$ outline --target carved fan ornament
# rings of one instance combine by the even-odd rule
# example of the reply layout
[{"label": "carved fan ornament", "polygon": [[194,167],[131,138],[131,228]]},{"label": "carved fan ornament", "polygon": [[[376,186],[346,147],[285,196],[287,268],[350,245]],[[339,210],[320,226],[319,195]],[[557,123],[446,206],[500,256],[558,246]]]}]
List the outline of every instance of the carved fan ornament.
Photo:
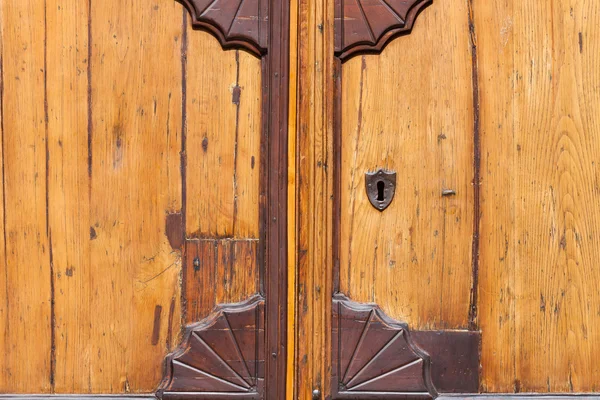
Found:
[{"label": "carved fan ornament", "polygon": [[178,349],[166,358],[165,377],[157,393],[157,397],[164,399],[194,398],[199,399],[216,399],[233,397],[243,399],[262,399],[264,386],[264,300],[261,295],[256,295],[244,303],[222,306],[211,316],[205,320],[188,327],[182,343]]},{"label": "carved fan ornament", "polygon": [[267,53],[268,39],[268,0],[179,0],[186,6],[192,17],[193,26],[207,30],[214,34],[224,48],[244,48],[259,57]]},{"label": "carved fan ornament", "polygon": [[333,306],[332,337],[333,358],[332,379],[332,399],[373,399],[375,395],[381,399],[417,398],[432,399],[438,396],[432,382],[429,356],[412,342],[411,335],[407,325],[393,320],[385,315],[376,305],[356,303],[339,294],[334,297]]},{"label": "carved fan ornament", "polygon": [[335,0],[335,54],[343,61],[361,52],[379,52],[396,36],[410,31],[420,11],[433,0]]}]

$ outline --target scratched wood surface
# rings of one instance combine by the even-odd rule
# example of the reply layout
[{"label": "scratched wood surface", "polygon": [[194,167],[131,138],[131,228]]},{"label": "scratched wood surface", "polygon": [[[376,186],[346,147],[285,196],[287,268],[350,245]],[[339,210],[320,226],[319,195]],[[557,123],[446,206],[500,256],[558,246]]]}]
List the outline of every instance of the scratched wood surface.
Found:
[{"label": "scratched wood surface", "polygon": [[[408,322],[413,329],[464,328],[468,326],[471,279],[471,247],[473,227],[473,121],[471,63],[467,6],[465,2],[453,2],[452,7],[432,6],[425,10],[418,19],[412,34],[395,40],[379,55],[359,56],[343,64],[342,72],[341,183],[341,213],[340,290],[356,301],[377,303],[392,317]],[[395,198],[387,210],[381,213],[370,204],[365,189],[365,173],[381,168],[398,172]],[[444,189],[457,192],[454,196],[442,196]]]},{"label": "scratched wood surface", "polygon": [[[261,60],[245,51],[223,51],[218,41],[211,36],[190,30],[188,34],[187,55],[187,168],[187,236],[201,238],[208,237],[254,239],[259,237],[259,213],[261,134]],[[216,55],[212,57],[202,57],[203,53]]]},{"label": "scratched wood surface", "polygon": [[[183,250],[172,247],[165,229],[166,214],[189,211],[188,236],[258,238],[260,157],[260,62],[245,52],[224,52],[211,34],[192,30],[182,4],[168,0],[83,2],[72,0],[0,1],[0,126],[2,138],[2,219],[0,303],[0,351],[5,355],[0,371],[0,393],[104,393],[149,392],[155,389],[162,375],[162,359],[178,342],[185,311],[181,295]],[[256,276],[257,262],[240,249],[243,271],[217,268],[218,276],[208,284],[219,289],[213,303],[246,298],[258,291],[255,280],[239,289],[235,279],[242,279],[244,272]]]},{"label": "scratched wood surface", "polygon": [[598,183],[600,176],[600,4],[595,0],[536,2],[481,0],[473,4],[474,24],[477,36],[480,90],[482,154],[482,202],[480,292],[480,326],[483,331],[482,389],[488,391],[599,392],[600,317],[598,285],[600,278],[597,262],[600,255],[600,215]]},{"label": "scratched wood surface", "polygon": [[47,137],[44,89],[44,10],[32,1],[1,2],[0,11],[2,38],[2,97],[3,223],[2,294],[0,327],[3,337],[0,346],[5,359],[0,370],[0,390],[25,391],[48,391],[51,387],[51,357],[52,331],[51,310],[52,288],[48,217],[47,212],[47,174],[46,149]]},{"label": "scratched wood surface", "polygon": [[295,108],[298,122],[296,134],[296,179],[295,196],[297,203],[293,235],[296,239],[295,276],[296,309],[295,364],[294,399],[311,399],[313,390],[319,390],[325,399],[329,391],[330,339],[328,335],[331,311],[331,287],[332,244],[333,168],[335,164],[333,150],[334,87],[333,32],[333,19],[328,19],[328,15],[333,15],[333,0],[315,1],[297,0],[298,24],[297,28],[298,50],[296,63],[298,92]]}]

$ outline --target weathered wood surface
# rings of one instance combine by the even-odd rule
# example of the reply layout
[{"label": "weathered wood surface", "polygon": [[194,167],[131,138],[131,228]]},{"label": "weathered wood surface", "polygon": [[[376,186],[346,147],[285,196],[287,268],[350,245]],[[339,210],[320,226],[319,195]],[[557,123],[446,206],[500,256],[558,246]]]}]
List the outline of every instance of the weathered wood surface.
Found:
[{"label": "weathered wood surface", "polygon": [[486,391],[599,392],[600,308],[598,259],[600,255],[600,195],[598,183],[600,175],[600,4],[595,0],[538,2],[482,0],[473,3],[473,21],[476,33],[479,69],[482,153],[482,204],[479,321],[483,332],[482,389]]},{"label": "weathered wood surface", "polygon": [[[167,214],[186,211],[188,236],[257,238],[260,161],[260,62],[247,52],[223,51],[217,40],[208,33],[193,30],[186,9],[175,1],[123,1],[26,0],[0,2],[2,178],[2,219],[0,303],[0,350],[5,356],[0,372],[0,391],[11,393],[130,393],[154,391],[161,378],[163,357],[178,343],[184,309],[181,300],[182,249],[176,247],[182,241],[167,230]],[[219,288],[221,296],[210,301],[236,297],[235,285],[217,281],[210,284]],[[243,258],[250,274],[256,271],[255,259]],[[255,283],[251,283],[245,298],[257,292]]]}]

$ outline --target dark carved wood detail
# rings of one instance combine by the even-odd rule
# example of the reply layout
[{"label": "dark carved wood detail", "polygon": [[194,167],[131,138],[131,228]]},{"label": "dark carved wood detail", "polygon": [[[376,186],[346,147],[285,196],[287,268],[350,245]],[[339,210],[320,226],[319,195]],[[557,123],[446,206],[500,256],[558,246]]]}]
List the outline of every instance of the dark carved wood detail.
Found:
[{"label": "dark carved wood detail", "polygon": [[192,22],[194,27],[207,30],[216,37],[224,48],[244,48],[259,57],[266,54],[268,45],[268,0],[178,0],[186,6],[192,17]]},{"label": "dark carved wood detail", "polygon": [[342,295],[336,295],[333,300],[332,341],[333,354],[332,361],[332,399],[354,399],[415,398],[432,399],[437,397],[437,392],[431,380],[431,362],[429,356],[414,344],[407,325],[393,320],[385,315],[376,305],[355,303]]},{"label": "dark carved wood detail", "polygon": [[213,315],[201,322],[188,326],[182,343],[178,349],[167,357],[165,367],[165,376],[156,395],[162,399],[183,399],[187,398],[204,399],[262,399],[264,388],[264,344],[265,340],[264,325],[264,300],[262,296],[256,295],[246,302],[232,305],[219,306]]},{"label": "dark carved wood detail", "polygon": [[354,55],[367,52],[379,52],[396,36],[410,32],[419,13],[426,5],[430,4],[432,0],[335,0],[335,53],[343,62]]},{"label": "dark carved wood detail", "polygon": [[332,340],[332,399],[394,399],[417,398],[432,399],[437,397],[439,393],[476,393],[479,389],[479,348],[481,337],[480,332],[464,331],[410,331],[407,325],[389,318],[377,305],[357,303],[338,293],[333,299]]}]

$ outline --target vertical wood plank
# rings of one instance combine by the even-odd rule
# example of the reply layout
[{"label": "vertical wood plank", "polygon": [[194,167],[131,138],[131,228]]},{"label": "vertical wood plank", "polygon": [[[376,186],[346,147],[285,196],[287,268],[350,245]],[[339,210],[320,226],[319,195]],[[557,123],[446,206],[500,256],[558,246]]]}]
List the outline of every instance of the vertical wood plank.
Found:
[{"label": "vertical wood plank", "polygon": [[198,238],[258,238],[259,213],[261,132],[261,66],[258,58],[244,51],[224,51],[216,39],[205,32],[193,31],[190,27],[188,51],[188,76],[194,79],[188,79],[187,134],[187,236]]},{"label": "vertical wood plank", "polygon": [[89,383],[91,376],[90,361],[93,357],[90,330],[94,314],[90,308],[93,290],[90,284],[93,280],[93,265],[90,250],[91,235],[89,190],[88,147],[88,27],[89,11],[87,2],[67,0],[46,0],[47,43],[48,169],[49,232],[52,236],[52,254],[55,314],[54,321],[55,371],[54,384],[56,393],[84,393],[90,390]]},{"label": "vertical wood plank", "polygon": [[45,15],[44,4],[37,1],[12,1],[0,3],[0,19],[2,42],[2,110],[3,184],[4,220],[3,239],[5,246],[2,271],[4,288],[0,329],[3,334],[2,345],[4,360],[0,375],[0,390],[20,393],[51,392],[51,244],[48,237],[47,214],[47,169],[45,93]]},{"label": "vertical wood plank", "polygon": [[90,385],[95,392],[141,392],[153,390],[162,376],[162,360],[167,350],[167,339],[172,336],[172,321],[178,321],[178,308],[170,305],[179,299],[180,254],[171,248],[164,232],[166,213],[181,209],[180,151],[181,147],[181,62],[182,6],[174,2],[137,0],[126,2],[114,0],[100,3],[92,2],[91,10],[92,126],[91,146],[92,154],[90,223],[96,234],[91,243],[91,254],[95,267],[93,279],[89,284],[93,291],[90,309],[95,315],[90,328],[93,359]]},{"label": "vertical wood plank", "polygon": [[238,63],[237,69],[238,81],[237,86],[234,90],[233,97],[239,96],[236,113],[237,125],[234,146],[235,157],[234,172],[234,193],[233,236],[237,238],[259,238],[259,210],[260,178],[262,169],[261,162],[261,109],[262,99],[260,63],[259,59],[243,51],[239,51],[237,55]]},{"label": "vertical wood plank", "polygon": [[512,1],[471,2],[477,44],[482,154],[481,184],[481,212],[479,292],[479,313],[478,324],[482,332],[482,351],[481,355],[482,371],[481,387],[485,391],[493,392],[516,391],[515,362],[515,287],[516,239],[513,228],[515,221],[515,144],[513,95],[515,82],[513,56],[515,49],[512,14]]},{"label": "vertical wood plank", "polygon": [[334,101],[335,63],[333,55],[333,1],[312,1],[298,0],[297,108],[296,151],[296,236],[296,320],[296,380],[295,397],[300,399],[311,398],[313,390],[319,390],[326,399],[330,391],[329,367],[330,363],[330,333],[333,256],[331,250],[333,245],[332,232],[333,179],[335,166],[333,143]]},{"label": "vertical wood plank", "polygon": [[[450,7],[429,7],[419,18],[411,34],[393,41],[380,55],[356,57],[343,65],[342,85],[341,258],[340,262],[341,290],[356,301],[377,303],[391,316],[408,322],[413,329],[466,328],[468,324],[472,263],[471,250],[474,212],[473,185],[473,119],[471,57],[466,3],[457,2]],[[396,171],[398,176],[395,198],[387,210],[380,212],[370,205],[365,188],[365,174],[381,168]],[[448,189],[456,191],[456,195],[444,197],[441,192]]]},{"label": "vertical wood plank", "polygon": [[594,328],[600,323],[597,288],[600,277],[596,264],[599,254],[597,227],[600,222],[600,210],[598,206],[598,177],[600,121],[598,112],[599,62],[598,52],[600,5],[592,1],[551,1],[550,5],[512,1],[478,2],[474,3],[476,27],[479,33],[480,60],[484,149],[483,227],[486,245],[481,249],[482,264],[486,269],[481,301],[483,338],[483,388],[488,391],[591,392],[599,390],[596,378],[600,371],[595,361],[600,351],[599,333]]}]

